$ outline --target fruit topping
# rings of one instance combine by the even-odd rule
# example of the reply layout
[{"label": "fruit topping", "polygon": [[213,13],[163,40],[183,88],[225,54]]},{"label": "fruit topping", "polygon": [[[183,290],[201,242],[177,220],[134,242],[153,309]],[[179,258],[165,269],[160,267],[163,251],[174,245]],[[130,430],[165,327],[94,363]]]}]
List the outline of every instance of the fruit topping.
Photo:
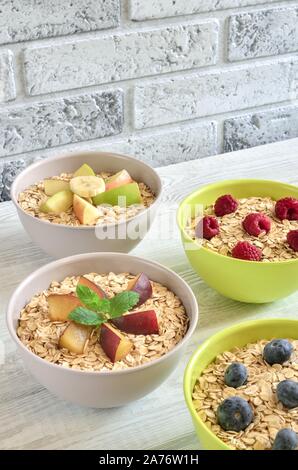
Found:
[{"label": "fruit topping", "polygon": [[251,261],[260,261],[262,257],[262,252],[259,248],[252,244],[246,241],[239,241],[234,247],[232,250],[232,257],[244,260]]},{"label": "fruit topping", "polygon": [[58,179],[45,179],[44,182],[44,190],[46,195],[48,196],[52,196],[57,193],[61,191],[68,190],[70,189],[69,182],[67,181],[62,180]]},{"label": "fruit topping", "polygon": [[42,203],[40,207],[40,211],[47,213],[59,214],[63,212],[66,212],[72,206],[73,200],[73,193],[69,190],[64,190],[58,192],[49,198],[43,203]]},{"label": "fruit topping", "polygon": [[129,281],[127,288],[128,291],[132,291],[137,293],[139,296],[139,300],[136,306],[137,307],[141,306],[144,303],[152,296],[152,286],[150,280],[146,274],[144,273],[140,273],[133,279]]},{"label": "fruit topping", "polygon": [[266,233],[266,234],[270,232],[271,226],[271,221],[269,217],[264,214],[260,213],[252,213],[248,215],[247,215],[243,221],[243,227],[246,232],[250,235],[257,237],[262,234]]},{"label": "fruit topping", "polygon": [[106,191],[108,191],[116,188],[133,182],[133,180],[128,172],[125,169],[121,171],[110,177],[106,182]]},{"label": "fruit topping", "polygon": [[204,238],[208,240],[212,239],[214,236],[218,235],[219,231],[219,224],[216,218],[212,216],[206,216],[198,222],[198,223],[195,230],[196,236],[198,238]]},{"label": "fruit topping", "polygon": [[101,326],[99,342],[101,346],[105,353],[113,363],[122,360],[131,350],[133,346],[132,342],[126,338],[118,331],[109,324],[105,323]]},{"label": "fruit topping", "polygon": [[241,363],[233,362],[227,368],[225,372],[224,379],[225,384],[230,387],[237,388],[243,385],[247,382],[248,374],[246,367],[242,364]]},{"label": "fruit topping", "polygon": [[94,197],[93,198],[93,204],[97,206],[103,204],[108,204],[114,206],[127,207],[134,204],[142,204],[142,198],[140,192],[139,186],[136,182],[132,182],[134,183],[126,184],[121,186],[101,193]]},{"label": "fruit topping", "polygon": [[81,197],[86,198],[90,198],[95,196],[105,191],[105,184],[103,179],[96,176],[80,176],[70,179],[70,187],[71,191]]},{"label": "fruit topping", "polygon": [[100,298],[105,298],[106,296],[106,295],[102,288],[87,278],[83,276],[82,276],[79,278],[78,285],[82,285],[87,287],[97,294],[99,297]]},{"label": "fruit topping", "polygon": [[293,351],[293,347],[291,343],[284,339],[274,339],[265,346],[263,353],[263,357],[266,362],[271,365],[276,364],[282,364],[288,360],[289,360],[291,355]]},{"label": "fruit topping", "polygon": [[236,199],[234,199],[232,195],[228,194],[226,195],[220,196],[216,201],[214,207],[215,215],[219,217],[221,217],[225,215],[230,214],[236,211],[238,207],[238,203]]},{"label": "fruit topping", "polygon": [[75,172],[73,176],[75,177],[82,176],[95,176],[95,172],[93,170],[89,165],[85,163]]},{"label": "fruit topping", "polygon": [[252,408],[246,400],[240,397],[236,396],[232,396],[224,400],[219,406],[217,410],[217,416],[218,422],[223,429],[227,431],[234,431],[238,432],[247,428],[247,427],[252,421],[254,416]]},{"label": "fruit topping", "polygon": [[290,409],[298,407],[298,382],[296,382],[292,380],[283,380],[278,384],[277,389],[277,395],[278,399],[285,407]]},{"label": "fruit topping", "polygon": [[59,321],[63,322],[68,320],[68,315],[76,308],[82,305],[79,299],[75,295],[71,294],[51,294],[47,297],[48,307],[48,313],[51,321]]},{"label": "fruit topping", "polygon": [[157,317],[155,310],[148,310],[146,311],[142,311],[130,313],[124,315],[120,317],[113,320],[113,324],[120,330],[130,334],[140,335],[144,335],[159,334],[159,327]]},{"label": "fruit topping", "polygon": [[78,354],[83,354],[87,340],[89,339],[90,334],[92,330],[92,327],[71,322],[66,328],[62,334],[59,339],[59,347],[67,349],[71,352]]},{"label": "fruit topping", "polygon": [[284,428],[284,429],[279,430],[276,435],[272,448],[272,450],[293,450],[297,449],[298,445],[298,437],[297,433],[293,431],[294,430],[288,428]]},{"label": "fruit topping", "polygon": [[74,194],[73,199],[73,209],[74,213],[80,222],[81,224],[88,225],[93,225],[99,217],[99,213],[97,208],[88,202],[84,199]]},{"label": "fruit topping", "polygon": [[290,247],[296,252],[298,252],[298,231],[297,229],[295,230],[291,230],[287,235],[287,241]]},{"label": "fruit topping", "polygon": [[275,213],[277,217],[281,220],[287,219],[290,220],[298,220],[298,199],[297,199],[290,197],[286,197],[282,199],[281,199],[276,202],[275,209]]}]

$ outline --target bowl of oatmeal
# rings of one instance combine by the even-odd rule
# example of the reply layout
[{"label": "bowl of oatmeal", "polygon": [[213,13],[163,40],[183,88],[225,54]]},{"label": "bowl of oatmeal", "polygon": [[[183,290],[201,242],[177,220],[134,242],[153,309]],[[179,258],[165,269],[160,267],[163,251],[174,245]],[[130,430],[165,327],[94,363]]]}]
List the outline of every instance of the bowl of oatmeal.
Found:
[{"label": "bowl of oatmeal", "polygon": [[[207,339],[194,353],[187,366],[184,378],[184,390],[186,402],[194,424],[199,441],[205,449],[220,450],[267,450],[274,449],[293,450],[298,448],[298,321],[294,319],[262,319],[242,323],[229,327]],[[282,439],[285,433],[287,439]]]},{"label": "bowl of oatmeal", "polygon": [[173,372],[196,326],[198,318],[198,306],[190,287],[174,272],[154,262],[120,253],[95,253],[78,255],[55,261],[30,274],[19,286],[13,294],[8,305],[7,316],[8,329],[28,369],[39,382],[58,397],[81,405],[102,408],[121,406],[145,396],[161,384]]},{"label": "bowl of oatmeal", "polygon": [[178,211],[178,222],[185,251],[192,266],[207,284],[225,296],[242,302],[261,303],[270,302],[290,295],[298,290],[298,188],[284,183],[265,180],[232,180],[206,185],[189,195],[181,204]]},{"label": "bowl of oatmeal", "polygon": [[156,171],[146,164],[132,157],[104,152],[86,152],[77,154],[64,155],[42,160],[31,165],[18,175],[11,188],[11,198],[16,207],[21,222],[33,241],[47,253],[56,258],[82,253],[100,251],[129,252],[144,238],[154,219],[161,196],[161,181]]}]

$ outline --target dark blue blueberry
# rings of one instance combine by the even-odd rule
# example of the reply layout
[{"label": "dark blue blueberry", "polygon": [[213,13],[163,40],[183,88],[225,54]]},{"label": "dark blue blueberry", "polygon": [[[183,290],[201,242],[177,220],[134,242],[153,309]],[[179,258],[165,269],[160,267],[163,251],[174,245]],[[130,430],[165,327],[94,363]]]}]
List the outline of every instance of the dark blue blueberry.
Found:
[{"label": "dark blue blueberry", "polygon": [[298,407],[298,382],[297,382],[290,380],[284,380],[279,383],[277,387],[277,396],[279,401],[286,407],[290,409],[293,408]]},{"label": "dark blue blueberry", "polygon": [[234,362],[228,366],[225,372],[224,381],[226,385],[230,387],[237,388],[241,386],[246,383],[248,375],[246,367],[242,364],[240,363]]},{"label": "dark blue blueberry", "polygon": [[286,429],[281,429],[276,435],[273,445],[272,449],[275,450],[295,450],[298,446],[298,436],[296,432],[295,433],[292,429],[284,428]]},{"label": "dark blue blueberry", "polygon": [[217,416],[218,422],[223,429],[227,431],[234,431],[238,432],[245,429],[252,421],[254,416],[253,411],[251,407],[247,401],[240,397],[234,396],[224,400],[219,406],[217,410]]},{"label": "dark blue blueberry", "polygon": [[292,344],[288,341],[284,339],[274,339],[265,346],[263,353],[263,357],[267,363],[271,365],[276,364],[282,364],[288,360],[289,360],[293,350]]}]

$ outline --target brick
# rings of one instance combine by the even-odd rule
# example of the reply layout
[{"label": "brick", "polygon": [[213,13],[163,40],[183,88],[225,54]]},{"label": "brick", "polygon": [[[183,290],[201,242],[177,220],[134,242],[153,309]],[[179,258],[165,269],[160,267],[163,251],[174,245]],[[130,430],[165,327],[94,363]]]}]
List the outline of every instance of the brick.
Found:
[{"label": "brick", "polygon": [[[231,8],[235,9],[237,8],[251,5],[264,4],[266,0],[149,0],[130,0],[130,17],[132,20],[139,21],[150,19],[170,17],[182,15],[199,13],[203,12],[226,9]],[[271,0],[271,2],[277,1],[279,0]]]},{"label": "brick", "polygon": [[298,50],[298,7],[293,8],[280,8],[244,13],[231,16],[229,20],[228,46],[229,50],[228,56],[230,61],[244,60],[249,58],[267,56],[293,52]]},{"label": "brick", "polygon": [[0,202],[2,202],[10,200],[10,189],[13,182],[18,173],[19,173],[25,168],[26,164],[24,159],[20,159],[18,160],[13,160],[0,165]]},{"label": "brick", "polygon": [[226,152],[238,150],[260,145],[292,138],[298,137],[298,106],[289,106],[267,111],[260,112],[239,116],[225,121],[224,126],[224,151]]},{"label": "brick", "polygon": [[298,68],[298,63],[287,60],[251,66],[240,66],[215,72],[193,73],[183,77],[167,79],[146,83],[141,86],[136,86],[134,94],[135,116],[135,125],[138,129],[205,116],[277,102],[286,101],[294,94],[292,89],[294,75]]},{"label": "brick", "polygon": [[0,103],[7,102],[11,100],[15,99],[16,95],[15,83],[14,78],[13,59],[13,55],[10,50],[0,54]]},{"label": "brick", "polygon": [[67,35],[113,27],[118,25],[120,12],[119,0],[85,0],[82,7],[82,0],[63,0],[63,5],[61,0],[36,1],[30,0],[3,0],[0,7],[1,12],[0,17],[0,43],[9,43],[63,35]]},{"label": "brick", "polygon": [[134,156],[146,162],[155,167],[168,165],[180,162],[206,157],[217,153],[217,128],[215,122],[202,123],[189,125],[166,131],[161,131],[153,135],[137,137],[132,137],[125,141],[105,144],[100,147],[102,150],[123,153]]},{"label": "brick", "polygon": [[32,103],[0,111],[0,156],[22,153],[22,152],[45,148],[118,134],[122,131],[123,111],[123,98],[121,89],[74,96],[36,103]]},{"label": "brick", "polygon": [[217,22],[207,22],[174,26],[154,30],[113,35],[47,47],[29,48],[24,52],[24,65],[28,92],[32,95],[88,86],[98,84],[169,72],[214,64],[216,60],[218,27]]}]

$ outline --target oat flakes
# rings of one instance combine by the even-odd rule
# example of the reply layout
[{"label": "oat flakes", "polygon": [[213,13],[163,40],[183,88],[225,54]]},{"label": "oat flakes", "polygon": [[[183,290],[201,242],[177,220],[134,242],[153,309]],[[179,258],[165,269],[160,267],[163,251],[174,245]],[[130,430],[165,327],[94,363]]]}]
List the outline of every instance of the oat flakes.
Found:
[{"label": "oat flakes", "polygon": [[[125,369],[141,365],[164,355],[183,339],[188,329],[188,317],[182,304],[177,296],[159,283],[151,281],[154,295],[142,305],[142,310],[154,309],[157,314],[160,331],[160,335],[133,335],[122,332],[123,335],[128,337],[135,347],[123,360],[113,363],[107,358],[98,341],[98,332],[94,331],[89,340],[84,354],[80,355],[58,348],[58,342],[60,335],[69,323],[65,322],[51,322],[48,316],[47,296],[51,293],[67,294],[75,291],[79,276],[66,278],[61,282],[52,282],[49,288],[40,294],[35,295],[27,305],[21,311],[17,333],[20,339],[29,350],[48,361],[69,368],[91,371],[104,371]],[[112,273],[106,274],[89,273],[84,276],[100,286],[110,296],[125,290],[129,280],[135,277],[127,273],[116,274]]]}]

